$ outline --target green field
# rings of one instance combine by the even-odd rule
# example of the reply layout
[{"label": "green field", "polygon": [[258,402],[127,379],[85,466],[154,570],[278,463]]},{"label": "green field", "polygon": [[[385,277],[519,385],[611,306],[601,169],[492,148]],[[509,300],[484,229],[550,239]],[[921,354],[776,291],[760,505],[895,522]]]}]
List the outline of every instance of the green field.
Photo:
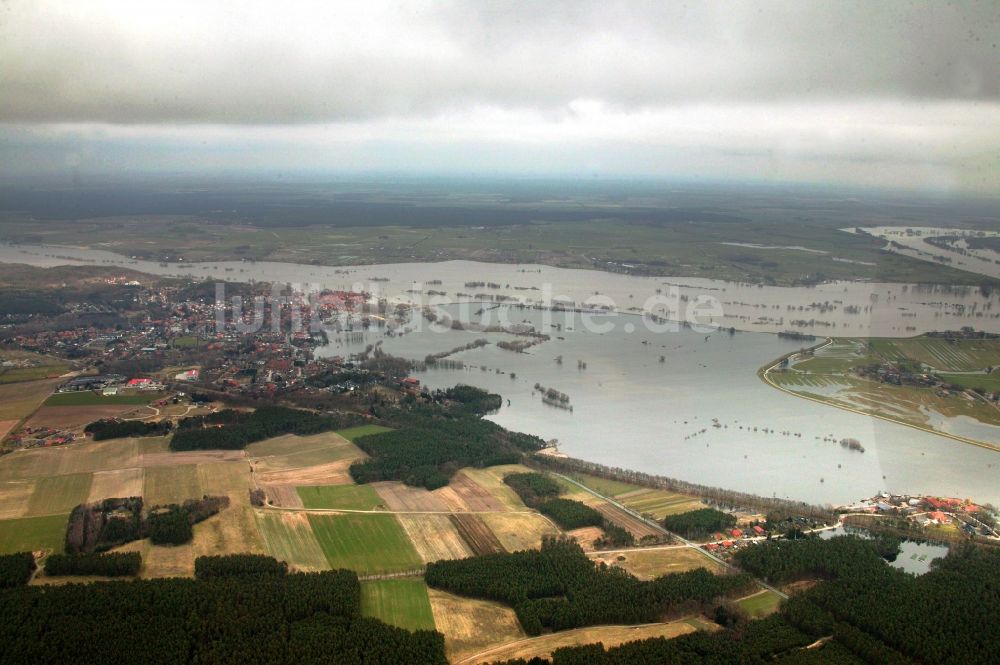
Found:
[{"label": "green field", "polygon": [[145,405],[162,396],[162,393],[146,393],[131,395],[113,395],[105,396],[89,391],[78,391],[80,392],[58,393],[53,395],[45,401],[45,406],[85,406],[108,405]]},{"label": "green field", "polygon": [[756,594],[744,598],[736,601],[740,608],[752,618],[758,618],[772,614],[778,609],[781,603],[781,598],[776,594],[768,590],[764,590]]},{"label": "green field", "polygon": [[361,615],[379,619],[386,623],[410,630],[435,630],[435,624],[426,586],[422,578],[404,578],[398,579],[368,581],[361,584]]},{"label": "green field", "polygon": [[[589,488],[601,494],[611,497],[642,488],[639,486],[611,479],[606,479],[586,474],[578,473],[565,473],[564,475]],[[555,480],[571,491],[579,489],[574,485],[558,477]]]},{"label": "green field", "polygon": [[378,425],[363,425],[336,431],[336,433],[352,442],[361,437],[388,431],[391,431],[391,428]]},{"label": "green field", "polygon": [[297,491],[305,508],[310,509],[331,509],[338,508],[352,510],[366,510],[385,509],[385,503],[373,488],[367,485],[331,485],[329,486],[299,486]]},{"label": "green field", "polygon": [[31,516],[37,516],[69,513],[74,507],[87,501],[93,477],[91,473],[77,473],[73,474],[53,476],[39,478],[36,482],[34,490],[29,500],[26,515]]},{"label": "green field", "polygon": [[969,389],[979,390],[987,392],[1000,392],[1000,371],[995,371],[990,374],[940,374],[941,379],[947,382]]},{"label": "green field", "polygon": [[43,379],[64,374],[68,369],[68,365],[51,365],[49,366],[40,366],[24,368],[13,368],[4,370],[0,375],[0,384],[5,383],[13,383]]},{"label": "green field", "polygon": [[271,556],[286,562],[295,569],[306,571],[324,570],[329,568],[326,556],[317,541],[306,515],[287,511],[257,511],[257,523],[264,540],[267,551]]},{"label": "green field", "polygon": [[68,514],[39,517],[22,518],[10,520],[0,520],[0,554],[5,554],[23,551],[47,550],[51,552],[63,552]]},{"label": "green field", "polygon": [[422,569],[422,561],[394,515],[386,514],[320,515],[310,513],[309,521],[318,542],[325,554],[331,568],[347,568],[361,575],[369,575]]}]

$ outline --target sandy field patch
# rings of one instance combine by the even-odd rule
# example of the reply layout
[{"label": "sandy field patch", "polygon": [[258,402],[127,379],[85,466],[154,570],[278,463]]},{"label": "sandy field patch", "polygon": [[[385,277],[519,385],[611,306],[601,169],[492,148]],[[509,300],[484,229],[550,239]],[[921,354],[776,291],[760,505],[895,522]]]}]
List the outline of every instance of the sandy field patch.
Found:
[{"label": "sandy field patch", "polygon": [[125,544],[113,551],[137,551],[141,553],[143,561],[139,576],[145,578],[182,577],[194,577],[194,561],[195,557],[193,543],[169,546],[165,545],[153,545],[146,539]]},{"label": "sandy field patch", "polygon": [[489,513],[479,515],[495,534],[505,549],[512,552],[527,549],[536,549],[540,547],[543,536],[559,536],[560,530],[538,513]]},{"label": "sandy field patch", "polygon": [[0,519],[12,519],[25,516],[30,498],[35,488],[35,480],[17,480],[0,483]]},{"label": "sandy field patch", "polygon": [[280,507],[297,508],[303,508],[303,504],[301,498],[294,485],[269,485],[264,488],[267,502],[271,505]]},{"label": "sandy field patch", "polygon": [[389,509],[395,511],[439,511],[444,512],[450,510],[448,504],[438,495],[423,488],[411,487],[399,482],[390,481],[373,483],[371,485],[385,502]]},{"label": "sandy field patch", "polygon": [[130,468],[114,470],[95,472],[93,478],[87,502],[93,502],[108,498],[142,496],[144,475],[142,468]]},{"label": "sandy field patch", "polygon": [[204,521],[194,525],[194,537],[192,541],[194,556],[214,555],[244,553],[265,554],[265,544],[256,522],[252,508],[245,502],[241,504],[233,504]]},{"label": "sandy field patch", "polygon": [[657,637],[674,638],[697,630],[684,620],[675,622],[642,626],[600,626],[569,630],[520,640],[514,643],[494,648],[463,660],[454,661],[463,665],[477,663],[488,663],[512,659],[551,658],[552,652],[557,648],[600,642],[607,648],[619,645],[626,642]]},{"label": "sandy field patch", "polygon": [[663,575],[684,572],[700,568],[705,568],[714,573],[720,572],[721,567],[709,558],[686,546],[681,546],[668,549],[660,548],[638,549],[617,553],[604,553],[596,552],[591,555],[591,559],[603,561],[610,566],[620,567],[642,580],[650,580]]},{"label": "sandy field patch", "polygon": [[446,559],[457,559],[469,557],[472,553],[447,515],[397,515],[398,520],[424,563],[428,563]]},{"label": "sandy field patch", "polygon": [[173,466],[188,464],[196,464],[212,462],[228,462],[245,459],[245,453],[240,450],[204,450],[200,451],[168,452],[143,453],[140,457],[140,465],[144,467]]},{"label": "sandy field patch", "polygon": [[603,537],[604,533],[602,529],[598,527],[586,527],[582,528],[566,531],[566,535],[574,539],[581,547],[586,552],[590,552],[594,550],[594,541],[599,538]]},{"label": "sandy field patch", "polygon": [[272,485],[329,485],[352,484],[353,480],[350,476],[348,470],[353,460],[346,459],[310,467],[277,471],[259,472],[255,464],[255,480],[259,486]]},{"label": "sandy field patch", "polygon": [[512,609],[499,603],[465,598],[429,588],[428,593],[437,630],[444,634],[446,654],[450,662],[454,662],[480,652],[493,645],[502,644],[526,637]]}]

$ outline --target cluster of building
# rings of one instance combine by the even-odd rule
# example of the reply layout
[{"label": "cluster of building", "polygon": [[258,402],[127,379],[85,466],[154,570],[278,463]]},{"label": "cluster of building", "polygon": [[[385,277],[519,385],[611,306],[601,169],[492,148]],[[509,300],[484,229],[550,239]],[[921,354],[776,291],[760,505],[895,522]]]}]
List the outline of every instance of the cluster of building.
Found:
[{"label": "cluster of building", "polygon": [[840,507],[841,513],[859,513],[902,517],[921,527],[931,527],[943,525],[952,525],[970,534],[992,537],[1000,537],[1000,533],[992,524],[992,520],[988,516],[988,510],[970,500],[948,497],[897,495],[882,493],[877,496],[862,500],[856,504]]},{"label": "cluster of building", "polygon": [[703,548],[712,553],[727,550],[733,550],[738,548],[742,545],[746,545],[767,537],[768,533],[761,525],[754,525],[744,529],[738,528],[734,528],[726,532],[716,532],[713,536],[713,541],[703,545]]}]

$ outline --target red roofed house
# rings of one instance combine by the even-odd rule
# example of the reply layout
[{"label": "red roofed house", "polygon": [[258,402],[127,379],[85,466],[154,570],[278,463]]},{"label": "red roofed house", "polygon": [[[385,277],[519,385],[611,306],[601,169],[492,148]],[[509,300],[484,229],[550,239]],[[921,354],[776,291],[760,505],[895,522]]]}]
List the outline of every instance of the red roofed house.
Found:
[{"label": "red roofed house", "polygon": [[738,538],[742,536],[742,531],[739,529],[733,529],[729,534],[735,538]]},{"label": "red roofed house", "polygon": [[764,529],[758,525],[753,526],[753,528],[754,534],[760,535],[764,533]]}]

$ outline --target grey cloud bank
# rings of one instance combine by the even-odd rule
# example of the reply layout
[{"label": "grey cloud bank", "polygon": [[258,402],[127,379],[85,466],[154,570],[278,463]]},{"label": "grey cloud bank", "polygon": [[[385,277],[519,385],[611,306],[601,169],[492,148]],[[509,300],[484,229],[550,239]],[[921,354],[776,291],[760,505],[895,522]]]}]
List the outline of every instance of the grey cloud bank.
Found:
[{"label": "grey cloud bank", "polygon": [[[642,2],[234,3],[14,2],[0,7],[0,158],[29,169],[93,157],[94,166],[127,167],[114,148],[126,143],[173,166],[182,147],[192,168],[290,162],[297,152],[310,167],[399,168],[414,163],[403,156],[422,149],[447,154],[479,149],[494,155],[479,162],[485,170],[520,170],[531,164],[543,171],[588,170],[624,172],[617,164],[636,163],[644,173],[674,175],[689,167],[697,173],[726,168],[725,155],[740,154],[731,167],[737,176],[769,170],[782,179],[800,162],[830,159],[829,170],[806,165],[807,179],[858,180],[847,165],[899,161],[887,170],[884,184],[997,190],[996,153],[1000,146],[1000,7],[997,3],[805,2],[646,3]],[[429,156],[419,160],[431,168],[468,168],[461,159],[447,163]],[[238,159],[231,156],[233,143],[242,141]]]}]

